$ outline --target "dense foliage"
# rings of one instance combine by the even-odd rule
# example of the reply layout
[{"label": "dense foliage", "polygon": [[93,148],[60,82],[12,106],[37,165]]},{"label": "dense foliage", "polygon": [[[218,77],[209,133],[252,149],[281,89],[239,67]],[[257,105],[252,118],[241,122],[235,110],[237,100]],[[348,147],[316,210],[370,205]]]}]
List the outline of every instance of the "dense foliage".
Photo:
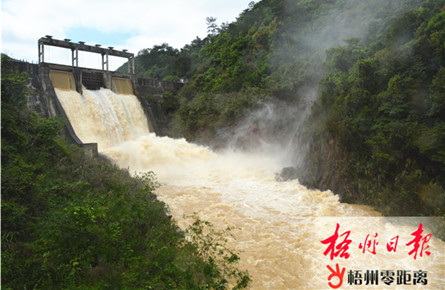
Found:
[{"label": "dense foliage", "polygon": [[445,215],[445,89],[445,11],[439,10],[445,5],[444,1],[428,1],[419,9],[412,9],[403,14],[388,26],[380,37],[375,37],[373,41],[360,43],[357,39],[351,39],[346,46],[333,48],[328,51],[327,65],[329,72],[323,82],[321,99],[314,109],[314,113],[327,115],[325,125],[327,131],[341,149],[341,163],[336,169],[340,178],[348,180],[345,200],[376,205],[386,213],[396,214],[431,215]]},{"label": "dense foliage", "polygon": [[[388,214],[427,215],[441,215],[445,214],[444,167],[445,151],[444,94],[445,73],[444,62],[445,0],[377,0],[363,1],[341,0],[264,0],[250,5],[233,23],[217,26],[213,17],[208,18],[208,36],[202,40],[198,38],[180,50],[175,50],[163,44],[161,53],[157,53],[160,47],[143,50],[137,58],[139,72],[149,76],[167,54],[166,71],[157,77],[186,80],[186,84],[177,98],[175,117],[172,122],[172,134],[209,142],[222,128],[239,124],[248,111],[260,107],[266,103],[280,103],[282,108],[315,102],[310,119],[294,139],[305,137],[310,149],[305,162],[304,170],[300,170],[300,180],[312,186],[333,189],[347,201],[371,204]],[[275,131],[290,132],[282,121]]]},{"label": "dense foliage", "polygon": [[211,225],[197,219],[184,234],[168,217],[165,204],[157,200],[153,191],[157,184],[152,173],[133,179],[127,171],[113,166],[105,160],[87,158],[79,148],[69,144],[59,136],[63,122],[58,118],[43,119],[26,109],[28,74],[16,72],[9,57],[2,56],[1,92],[2,158],[2,289],[130,289],[153,288],[161,289],[224,288],[231,283],[239,288],[247,287],[250,275],[235,268],[239,257],[225,246],[225,233],[212,230]]}]

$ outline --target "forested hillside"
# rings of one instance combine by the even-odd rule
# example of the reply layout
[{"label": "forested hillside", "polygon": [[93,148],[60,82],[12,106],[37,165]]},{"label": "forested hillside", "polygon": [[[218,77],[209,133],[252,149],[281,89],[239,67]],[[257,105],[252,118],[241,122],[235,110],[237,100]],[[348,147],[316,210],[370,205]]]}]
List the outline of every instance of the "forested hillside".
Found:
[{"label": "forested hillside", "polygon": [[227,248],[225,242],[228,232],[215,231],[209,223],[195,218],[186,232],[178,228],[168,215],[166,205],[158,200],[153,192],[157,184],[153,174],[132,178],[127,170],[119,169],[106,160],[88,158],[79,149],[59,136],[64,121],[57,118],[43,119],[34,112],[27,110],[26,95],[31,94],[27,74],[16,71],[10,58],[2,54],[1,67],[1,99],[2,215],[1,230],[2,234],[1,255],[2,289],[143,289],[147,288],[166,289],[224,288],[230,284],[244,289],[250,282],[248,273],[239,271],[236,267],[239,258],[236,253]]},{"label": "forested hillside", "polygon": [[[249,129],[257,135],[280,142],[283,138],[294,140],[294,155],[299,179],[308,185],[332,189],[346,201],[370,204],[387,214],[418,215],[445,215],[445,111],[445,0],[384,1],[318,0],[264,0],[257,3],[251,3],[235,22],[218,25],[213,17],[207,18],[208,34],[204,39],[197,38],[180,50],[172,48],[165,44],[142,50],[136,58],[137,72],[146,77],[186,81],[180,96],[165,98],[162,102],[176,113],[172,117],[171,134],[175,136],[183,135],[192,140],[214,144],[216,139],[222,142],[234,134],[226,133],[241,124],[248,113],[272,104],[281,119],[264,130],[257,124]],[[302,115],[306,121],[303,125],[295,123],[302,122],[296,115]]]},{"label": "forested hillside", "polygon": [[[320,183],[315,179],[327,175],[324,170],[335,172],[335,180],[341,180],[346,183],[338,189],[344,192],[346,201],[377,205],[385,214],[445,215],[445,18],[444,3],[440,1],[425,2],[420,9],[411,9],[394,19],[382,35],[371,42],[362,43],[357,39],[350,40],[346,46],[329,49],[326,64],[328,72],[321,84],[321,99],[314,105],[312,120],[323,118],[323,130],[317,131],[326,136],[313,140],[310,162],[315,171],[309,171],[305,178],[314,185]],[[328,135],[331,139],[330,152],[336,163],[321,159],[319,153],[325,151],[321,148],[327,141]]]}]

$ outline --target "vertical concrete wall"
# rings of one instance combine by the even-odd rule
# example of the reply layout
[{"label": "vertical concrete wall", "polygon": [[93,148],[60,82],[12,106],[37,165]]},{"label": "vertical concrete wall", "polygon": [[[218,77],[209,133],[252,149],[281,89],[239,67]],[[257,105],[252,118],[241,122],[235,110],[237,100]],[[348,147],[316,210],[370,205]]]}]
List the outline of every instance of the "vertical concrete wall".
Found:
[{"label": "vertical concrete wall", "polygon": [[[19,71],[28,73],[30,77],[28,85],[29,93],[27,96],[27,107],[43,116],[41,117],[48,118],[58,116],[66,121],[66,125],[61,132],[64,137],[76,144],[82,147],[87,155],[92,157],[98,155],[97,143],[82,143],[81,141],[75,133],[64,110],[55,93],[50,77],[49,78],[50,67],[46,65],[31,64],[26,62],[15,62],[14,64]],[[77,83],[80,78],[80,73],[72,71]]]},{"label": "vertical concrete wall", "polygon": [[17,61],[13,63],[17,70],[21,72],[27,72],[30,77],[29,82],[27,85],[28,89],[27,102],[27,106],[32,110],[38,113],[42,116],[46,118],[53,117],[58,115],[56,109],[55,100],[44,93],[48,89],[46,83],[41,77],[39,65],[30,63]]},{"label": "vertical concrete wall", "polygon": [[133,81],[135,94],[139,99],[146,114],[151,122],[154,132],[159,136],[163,136],[167,135],[169,120],[167,115],[162,106],[163,99],[168,96],[177,95],[184,84],[166,81],[161,81],[153,79],[138,78]]}]

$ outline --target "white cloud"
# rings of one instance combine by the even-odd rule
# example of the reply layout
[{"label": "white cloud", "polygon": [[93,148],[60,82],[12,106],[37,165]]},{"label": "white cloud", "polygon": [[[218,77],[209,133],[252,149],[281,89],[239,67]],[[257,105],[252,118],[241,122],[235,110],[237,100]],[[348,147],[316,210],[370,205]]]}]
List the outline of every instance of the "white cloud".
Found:
[{"label": "white cloud", "polygon": [[[126,39],[115,39],[114,43],[102,43],[103,46],[115,46],[117,50],[125,48],[136,54],[140,49],[149,48],[156,44],[169,43],[172,47],[180,48],[189,43],[198,36],[202,38],[206,36],[206,28],[205,19],[209,16],[217,17],[218,23],[231,22],[246,8],[251,0],[166,0],[162,1],[154,0],[53,0],[3,0],[2,5],[1,25],[2,29],[2,51],[16,58],[34,62],[38,62],[37,49],[37,40],[46,35],[51,35],[58,39],[73,38],[66,34],[69,29],[75,27],[87,30],[91,29],[105,33],[132,34]],[[72,39],[77,42],[82,39]]]}]

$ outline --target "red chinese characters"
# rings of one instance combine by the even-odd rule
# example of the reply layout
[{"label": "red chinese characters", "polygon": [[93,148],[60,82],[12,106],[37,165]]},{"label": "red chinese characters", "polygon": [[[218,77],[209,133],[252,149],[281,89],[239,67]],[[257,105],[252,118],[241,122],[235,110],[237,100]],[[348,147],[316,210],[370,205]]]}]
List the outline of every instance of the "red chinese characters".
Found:
[{"label": "red chinese characters", "polygon": [[[397,247],[399,236],[395,236],[397,237],[392,238],[390,242],[387,243],[386,248],[387,246],[387,251],[389,252],[394,251],[392,252],[396,252],[397,248]],[[396,241],[393,241],[394,240]]]},{"label": "red chinese characters", "polygon": [[350,231],[347,231],[340,235],[340,237],[346,235],[343,240],[343,241],[339,243],[336,245],[337,240],[339,237],[338,231],[340,226],[337,222],[337,224],[336,229],[334,234],[328,238],[320,242],[324,244],[329,244],[327,248],[323,254],[326,256],[330,251],[330,258],[332,261],[334,257],[338,257],[340,254],[340,258],[343,258],[347,259],[351,256],[347,252],[349,248],[349,244],[353,241],[349,239],[348,238],[350,234]]},{"label": "red chinese characters", "polygon": [[[378,245],[378,242],[376,242],[376,239],[378,235],[377,232],[374,237],[374,238],[369,239],[369,233],[367,236],[365,240],[365,242],[363,246],[361,242],[359,245],[359,249],[363,249],[363,253],[365,253],[365,250],[369,250],[367,251],[375,255],[376,253],[376,245]],[[372,248],[371,246],[372,244]]]},{"label": "red chinese characters", "polygon": [[[414,254],[414,259],[416,259],[419,248],[420,248],[420,257],[424,256],[423,255],[423,251],[425,250],[425,253],[428,257],[431,253],[430,251],[426,251],[429,247],[430,246],[426,245],[431,238],[431,234],[429,234],[424,237],[422,237],[423,230],[422,226],[423,227],[422,223],[420,223],[418,229],[411,234],[411,235],[415,237],[413,240],[406,244],[406,246],[408,246],[412,244],[414,248],[407,254],[411,255]],[[420,245],[420,241],[422,241],[422,243],[421,248]]]},{"label": "red chinese characters", "polygon": [[[339,236],[338,232],[340,225],[337,223],[336,229],[334,234],[320,243],[327,244],[329,245],[323,254],[326,256],[329,252],[331,261],[336,257],[348,259],[351,255],[347,252],[349,248],[349,244],[353,241],[348,238],[350,234],[350,230],[345,232]],[[327,266],[331,273],[328,277],[328,286],[334,289],[341,287],[343,280],[344,274],[346,269],[344,267],[340,270],[339,264],[336,264],[336,271],[328,265]],[[340,280],[337,284],[333,284],[330,279],[336,277]],[[336,244],[339,237],[342,237],[345,236],[343,240],[340,243]]]},{"label": "red chinese characters", "polygon": [[[348,259],[351,254],[347,252],[352,241],[349,237],[351,231],[345,231],[340,236],[339,232],[340,226],[337,222],[334,234],[320,242],[328,246],[323,254],[332,260],[335,258],[341,258]],[[360,270],[353,271],[351,270],[348,272],[347,283],[357,285],[378,285],[379,278],[384,284],[389,285],[395,282],[394,271],[386,269],[379,272],[378,270],[366,270],[363,278]],[[421,258],[424,252],[428,256],[430,256],[429,245],[427,245],[431,238],[432,234],[423,235],[423,226],[421,222],[418,228],[411,235],[415,237],[405,245],[414,247],[408,254],[413,256],[416,260],[418,253]],[[413,281],[408,270],[397,270],[397,285],[410,285],[411,281],[414,285],[418,284],[427,285],[427,272],[421,270],[414,272]],[[328,279],[328,286],[334,289],[341,287],[343,280],[346,268],[341,268],[337,263],[334,270],[329,264],[327,268],[330,272]],[[378,234],[377,232],[373,236],[367,235],[365,239],[364,243],[359,243],[359,248],[364,253],[368,252],[376,256],[377,251],[376,249],[379,244],[377,240]],[[387,252],[396,252],[400,235],[396,235],[386,245]],[[334,278],[338,278],[338,281],[333,281],[337,284],[330,282]]]}]

